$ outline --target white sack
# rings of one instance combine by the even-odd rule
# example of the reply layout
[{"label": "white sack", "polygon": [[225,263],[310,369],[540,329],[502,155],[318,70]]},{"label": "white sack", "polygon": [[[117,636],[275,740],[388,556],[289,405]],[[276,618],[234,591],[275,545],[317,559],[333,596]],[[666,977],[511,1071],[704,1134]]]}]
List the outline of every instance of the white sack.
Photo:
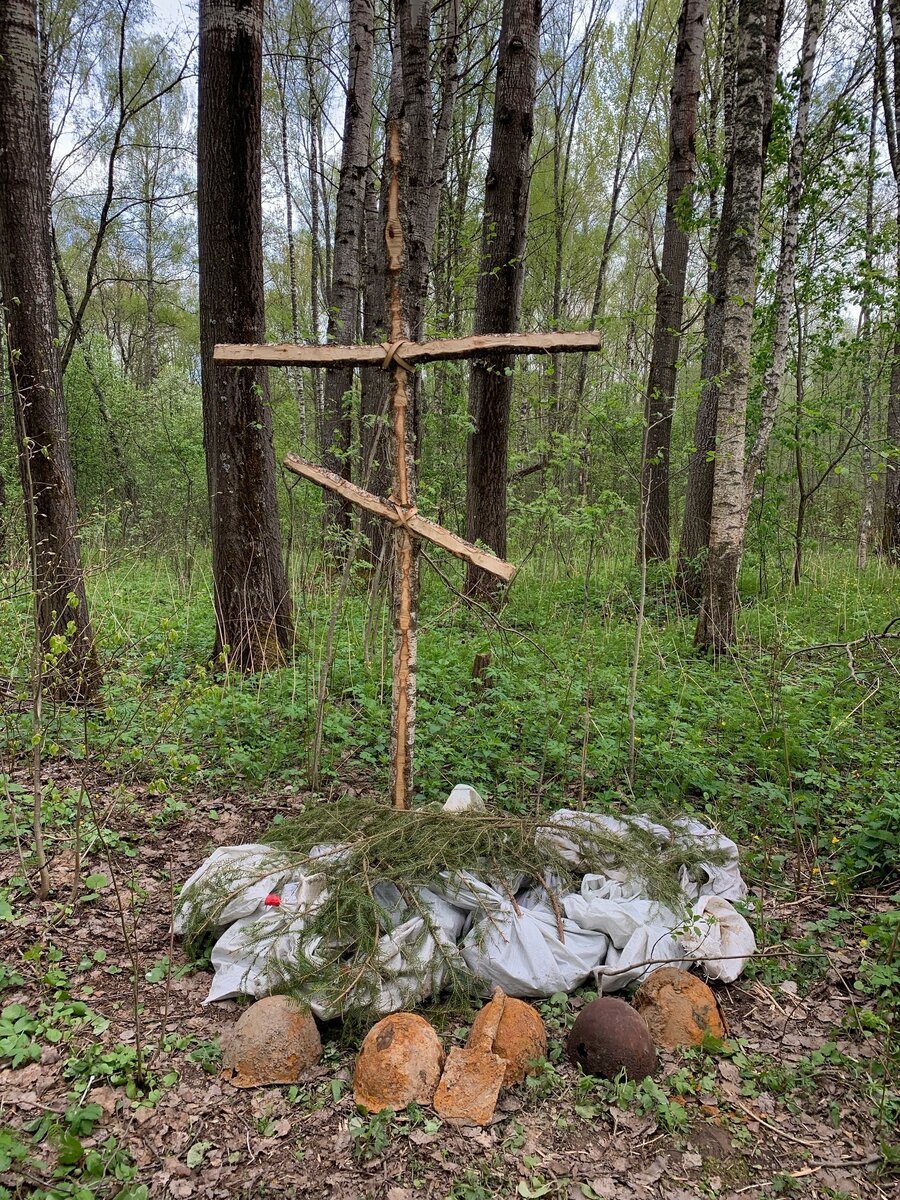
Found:
[{"label": "white sack", "polygon": [[[627,820],[611,814],[586,814],[563,809],[553,814],[537,833],[536,843],[560,855],[584,874],[578,893],[561,895],[558,880],[545,876],[558,899],[559,917],[543,885],[521,892],[523,878],[504,885],[466,872],[461,876],[443,872],[436,883],[415,893],[428,914],[410,908],[396,886],[385,881],[374,885],[385,931],[377,946],[383,974],[343,996],[341,1007],[366,1005],[379,1015],[415,1004],[440,990],[445,980],[448,958],[459,956],[488,996],[497,984],[512,996],[541,997],[573,990],[593,976],[602,992],[617,991],[644,977],[664,961],[683,968],[698,962],[710,978],[730,982],[739,976],[756,946],[751,928],[727,900],[746,896],[735,843],[690,817],[673,821],[671,830],[644,817]],[[224,929],[211,954],[215,975],[207,1001],[243,994],[262,997],[277,987],[302,952],[313,961],[328,960],[336,951],[304,937],[308,922],[327,894],[328,866],[347,853],[341,846],[318,846],[305,861],[315,860],[316,873],[307,873],[293,857],[259,844],[218,848],[185,883],[174,927],[182,934],[193,906],[215,893],[230,895],[213,928]],[[705,863],[678,871],[686,916],[647,898],[645,881],[610,853],[607,862],[588,861],[584,841],[602,831],[626,840],[635,825],[650,833],[661,848],[672,843],[675,830],[725,857],[721,864]],[[474,788],[459,784],[444,805],[447,812],[476,810],[483,803]],[[322,994],[306,996],[315,1014],[326,1019],[339,1015]],[[280,895],[280,907],[263,905],[270,891]]]},{"label": "white sack", "polygon": [[[289,962],[298,958],[301,935],[309,918],[326,896],[326,876],[320,873],[312,876],[301,876],[283,885],[280,895],[281,905],[268,907],[262,903],[251,913],[233,922],[217,941],[211,953],[211,961],[215,974],[206,1003],[243,994],[258,997],[269,994],[278,978],[277,961]],[[307,957],[314,957],[315,947],[311,944],[306,947]]]},{"label": "white sack", "polygon": [[740,900],[747,896],[747,888],[739,871],[739,851],[735,842],[693,818],[684,817],[673,820],[672,827],[689,835],[692,840],[727,858],[721,863],[700,863],[693,873],[683,866],[680,875],[680,880],[683,890],[694,899],[700,896],[713,895],[728,900]]},{"label": "white sack", "polygon": [[609,937],[610,945],[604,961],[596,969],[598,989],[606,993],[620,990],[644,977],[654,969],[647,960],[660,959],[671,960],[671,966],[685,966],[683,951],[674,933],[685,921],[668,908],[641,895],[634,882],[624,884],[601,875],[589,874],[584,877],[580,895],[568,895],[562,900],[566,913],[580,928],[601,931]]},{"label": "white sack", "polygon": [[216,916],[212,929],[223,929],[236,920],[253,914],[268,894],[277,892],[287,877],[294,877],[296,870],[291,859],[268,846],[260,844],[245,844],[217,848],[188,879],[182,887],[174,919],[174,931],[180,935],[186,931],[193,904],[193,894],[201,890],[229,894],[229,901]]},{"label": "white sack", "polygon": [[755,952],[756,944],[754,933],[747,921],[728,901],[716,896],[702,896],[694,906],[694,927],[681,936],[681,943],[690,957],[699,962],[707,978],[727,983],[734,982],[742,973],[750,956]]},{"label": "white sack", "polygon": [[723,863],[702,862],[691,868],[683,865],[679,871],[679,881],[686,895],[692,900],[705,895],[715,895],[730,900],[743,899],[748,892],[740,873],[738,847],[732,840],[694,818],[686,817],[673,820],[669,829],[644,817],[624,819],[611,814],[588,814],[562,809],[554,813],[538,833],[536,843],[547,845],[578,869],[585,871],[602,869],[607,878],[640,883],[633,872],[612,861],[598,862],[586,858],[586,843],[591,836],[607,833],[627,841],[630,829],[638,828],[651,834],[662,848],[674,840],[673,830],[716,856],[723,856]]},{"label": "white sack", "polygon": [[604,935],[585,931],[563,917],[564,942],[560,941],[556,916],[549,901],[526,908],[517,898],[518,913],[511,897],[467,872],[462,878],[443,877],[446,889],[442,894],[451,905],[472,912],[472,926],[460,945],[463,960],[478,982],[481,994],[489,996],[497,985],[514,997],[540,997],[573,990],[586,981],[607,952],[608,940]]},{"label": "white sack", "polygon": [[485,812],[486,808],[484,801],[476,789],[469,785],[457,784],[452,790],[447,800],[443,806],[443,811],[450,813],[475,812]]},{"label": "white sack", "polygon": [[[243,994],[258,997],[272,993],[303,952],[314,963],[329,955],[319,938],[304,941],[305,927],[327,894],[327,876],[318,873],[284,885],[280,907],[260,906],[254,913],[234,922],[219,939],[210,955],[215,974],[206,1003]],[[378,940],[377,960],[383,964],[383,976],[377,982],[375,995],[361,985],[356,999],[352,989],[344,999],[344,1006],[364,1004],[379,1016],[409,1005],[412,1007],[440,990],[445,975],[447,958],[458,955],[456,944],[467,916],[424,888],[418,893],[424,912],[401,920],[405,905],[395,885],[380,882],[373,890],[390,930]],[[312,992],[305,997],[316,1016],[328,1020],[341,1014],[323,995]]]},{"label": "white sack", "polygon": [[671,833],[666,827],[656,824],[644,816],[626,820],[611,814],[592,814],[563,809],[556,811],[538,831],[535,839],[538,849],[545,845],[580,871],[603,869],[609,877],[623,878],[627,877],[627,871],[616,863],[612,851],[607,862],[596,862],[593,854],[590,860],[585,857],[585,844],[604,833],[626,842],[631,830],[636,827],[651,833],[662,846],[671,840]]}]

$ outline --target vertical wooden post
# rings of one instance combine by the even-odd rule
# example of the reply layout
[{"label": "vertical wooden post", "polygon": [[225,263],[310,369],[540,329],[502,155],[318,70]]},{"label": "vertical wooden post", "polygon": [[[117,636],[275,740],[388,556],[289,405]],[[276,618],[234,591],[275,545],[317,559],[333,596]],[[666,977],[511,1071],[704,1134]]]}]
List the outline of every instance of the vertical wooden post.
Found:
[{"label": "vertical wooden post", "polygon": [[[402,523],[394,532],[392,561],[393,667],[391,739],[391,790],[393,807],[408,809],[411,797],[415,724],[418,578],[418,558],[409,529]],[[391,121],[388,131],[388,161],[390,170],[385,229],[389,299],[390,342],[396,345],[409,337],[409,331],[403,300],[404,257],[405,252],[400,200],[400,172],[403,159],[400,122]],[[412,513],[415,507],[416,487],[415,449],[412,434],[413,422],[408,420],[409,393],[407,388],[408,372],[404,366],[394,362],[391,391],[394,437],[393,470],[393,500],[402,513]]]}]

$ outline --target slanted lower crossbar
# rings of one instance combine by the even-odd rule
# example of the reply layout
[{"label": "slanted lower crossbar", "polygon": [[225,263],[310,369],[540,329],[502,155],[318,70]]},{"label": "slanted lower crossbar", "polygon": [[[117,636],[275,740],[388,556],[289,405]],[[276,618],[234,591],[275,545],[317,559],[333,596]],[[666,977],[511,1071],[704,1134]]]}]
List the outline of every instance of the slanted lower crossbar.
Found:
[{"label": "slanted lower crossbar", "polygon": [[488,572],[508,583],[514,578],[517,568],[512,564],[482,550],[413,510],[406,509],[367,491],[333,472],[290,453],[282,461],[286,468],[312,482],[343,497],[351,503],[397,526],[404,526],[413,535],[442,548],[455,556]]}]

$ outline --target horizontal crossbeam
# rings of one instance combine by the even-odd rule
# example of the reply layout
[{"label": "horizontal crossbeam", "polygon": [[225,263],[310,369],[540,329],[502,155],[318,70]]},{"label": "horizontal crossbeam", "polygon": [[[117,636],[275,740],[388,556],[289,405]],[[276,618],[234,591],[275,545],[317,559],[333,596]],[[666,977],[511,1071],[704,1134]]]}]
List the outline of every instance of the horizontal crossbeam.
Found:
[{"label": "horizontal crossbeam", "polygon": [[[443,339],[419,343],[404,341],[397,350],[405,363],[412,365],[437,361],[454,360],[508,355],[595,352],[601,350],[601,335],[595,331],[563,332],[473,335],[468,337]],[[214,361],[236,365],[300,366],[325,368],[334,367],[380,366],[385,363],[386,349],[380,345],[308,345],[287,343],[283,344],[217,344],[214,350]]]},{"label": "horizontal crossbeam", "polygon": [[415,536],[440,547],[457,557],[473,564],[508,583],[513,579],[517,570],[515,566],[471,544],[434,522],[420,515],[415,509],[405,510],[369,492],[331,471],[307,461],[290,452],[283,461],[286,468],[316,484],[340,495],[353,504],[397,526],[403,525]]}]

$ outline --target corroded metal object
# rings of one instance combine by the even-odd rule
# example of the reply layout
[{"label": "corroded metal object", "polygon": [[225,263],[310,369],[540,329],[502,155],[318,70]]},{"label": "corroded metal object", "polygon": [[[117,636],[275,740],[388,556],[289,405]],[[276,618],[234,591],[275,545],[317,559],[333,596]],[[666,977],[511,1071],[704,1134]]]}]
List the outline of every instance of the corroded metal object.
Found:
[{"label": "corroded metal object", "polygon": [[[523,1082],[527,1074],[532,1073],[531,1063],[547,1055],[547,1036],[542,1018],[533,1006],[515,998],[507,997],[490,1046],[494,1054],[505,1060],[506,1065],[503,1086],[507,1087]],[[491,1019],[491,1009],[497,1000],[493,1000],[475,1016],[470,1035],[470,1044],[478,1042],[482,1035],[482,1030]]]},{"label": "corroded metal object", "polygon": [[322,1052],[322,1044],[316,1023],[310,1011],[288,996],[269,996],[258,1001],[245,1011],[223,1041],[222,1052],[222,1077],[235,1087],[243,1088],[296,1083],[304,1070],[315,1064]]},{"label": "corroded metal object", "polygon": [[623,1070],[628,1078],[641,1079],[654,1073],[657,1064],[656,1051],[647,1024],[637,1011],[623,1000],[606,997],[601,997],[590,1002],[580,1012],[570,1032],[567,1043],[567,1055],[572,1063],[580,1066],[586,1073],[613,1079]]},{"label": "corroded metal object", "polygon": [[683,970],[668,967],[654,971],[638,989],[633,998],[634,1007],[645,1020],[656,1044],[665,1048],[700,1045],[707,1034],[722,1040],[726,1033],[714,993],[699,977]]},{"label": "corroded metal object", "polygon": [[360,1051],[353,1077],[354,1099],[371,1113],[387,1108],[401,1110],[412,1102],[431,1105],[444,1065],[443,1049],[434,1029],[424,1018],[412,1013],[403,1012],[392,1014],[379,1021],[367,1034]]}]

